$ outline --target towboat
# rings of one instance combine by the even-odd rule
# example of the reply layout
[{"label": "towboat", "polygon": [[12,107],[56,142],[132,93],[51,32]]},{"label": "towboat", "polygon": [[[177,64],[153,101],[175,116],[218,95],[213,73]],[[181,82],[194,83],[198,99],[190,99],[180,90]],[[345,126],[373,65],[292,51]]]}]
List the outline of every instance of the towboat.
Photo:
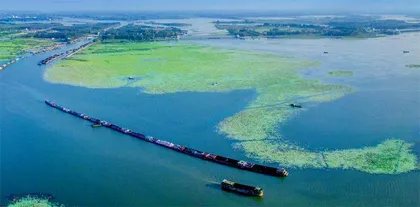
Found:
[{"label": "towboat", "polygon": [[291,104],[289,105],[293,108],[302,108],[302,106],[300,105],[295,104]]},{"label": "towboat", "polygon": [[223,190],[236,193],[247,196],[250,196],[263,197],[263,189],[259,187],[257,187],[241,184],[224,179],[221,184],[222,190]]},{"label": "towboat", "polygon": [[100,124],[92,124],[91,127],[93,128],[97,128],[103,126]]}]

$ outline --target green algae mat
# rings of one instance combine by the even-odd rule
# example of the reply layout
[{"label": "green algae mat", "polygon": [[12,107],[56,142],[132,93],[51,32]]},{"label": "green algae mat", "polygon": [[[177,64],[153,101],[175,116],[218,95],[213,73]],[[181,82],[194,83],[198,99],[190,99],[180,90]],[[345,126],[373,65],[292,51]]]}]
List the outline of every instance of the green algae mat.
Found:
[{"label": "green algae mat", "polygon": [[56,44],[56,42],[45,40],[30,38],[16,38],[12,39],[8,39],[0,40],[0,61],[3,61],[15,58],[20,55],[25,54],[23,53],[27,50],[38,49]]},{"label": "green algae mat", "polygon": [[47,199],[34,197],[28,196],[21,198],[13,201],[5,206],[10,207],[64,207],[64,205],[55,203],[52,202]]},{"label": "green algae mat", "polygon": [[248,156],[264,162],[278,163],[282,166],[291,167],[314,168],[335,168],[359,170],[367,173],[386,174],[396,174],[418,169],[417,157],[411,152],[412,144],[398,139],[389,139],[375,146],[368,146],[364,148],[315,152],[290,143],[278,131],[278,126],[306,109],[289,108],[288,104],[297,100],[302,104],[332,101],[352,92],[352,88],[342,85],[325,84],[317,80],[305,79],[299,74],[298,70],[318,66],[319,62],[296,58],[263,53],[224,49],[185,44],[144,43],[108,44],[96,44],[79,54],[50,67],[45,72],[44,77],[47,81],[91,88],[141,87],[145,93],[154,94],[160,94],[192,91],[197,92],[224,92],[243,89],[256,91],[258,96],[241,111],[225,119],[218,124],[217,128],[219,132],[236,141],[235,147],[244,151]]}]

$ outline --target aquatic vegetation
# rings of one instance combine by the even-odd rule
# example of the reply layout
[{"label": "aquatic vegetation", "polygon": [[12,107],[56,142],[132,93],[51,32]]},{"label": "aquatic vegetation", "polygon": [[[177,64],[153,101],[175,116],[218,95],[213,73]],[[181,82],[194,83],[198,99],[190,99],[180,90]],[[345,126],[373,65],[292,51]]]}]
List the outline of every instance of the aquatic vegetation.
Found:
[{"label": "aquatic vegetation", "polygon": [[409,64],[404,67],[413,68],[420,68],[420,64]]},{"label": "aquatic vegetation", "polygon": [[253,109],[247,109],[240,112],[231,117],[227,118],[220,123],[218,128],[221,133],[226,133],[227,136],[233,139],[244,140],[259,140],[267,138],[274,138],[274,134],[276,134],[275,127],[279,122],[285,121],[289,115],[294,112],[291,111],[278,109],[266,108],[255,108]]},{"label": "aquatic vegetation", "polygon": [[280,163],[281,167],[290,167],[313,168],[320,168],[326,166],[321,161],[319,153],[309,152],[302,148],[283,142],[280,140],[262,140],[258,141],[245,141],[239,142],[236,146],[239,148],[244,150],[247,154],[249,156],[259,160],[263,162]]},{"label": "aquatic vegetation", "polygon": [[[158,94],[194,91],[199,92],[224,92],[243,89],[256,91],[257,96],[245,109],[221,121],[217,126],[218,132],[238,142],[236,146],[245,151],[246,155],[268,162],[275,162],[288,167],[332,168],[354,169],[371,173],[383,173],[388,174],[406,172],[415,168],[417,162],[415,156],[411,153],[409,144],[401,141],[387,141],[375,147],[369,147],[361,149],[355,149],[319,152],[313,152],[289,143],[278,133],[278,128],[290,118],[305,110],[305,106],[335,100],[353,91],[349,86],[325,84],[317,80],[305,79],[299,74],[298,69],[319,66],[319,62],[270,54],[235,50],[226,50],[210,47],[204,47],[195,45],[171,43],[128,43],[122,44],[112,43],[110,44],[96,44],[86,50],[47,69],[44,77],[48,81],[92,88],[111,88],[127,86],[127,77],[140,77],[134,82],[130,83],[127,87],[141,87],[145,93]],[[391,155],[399,155],[398,168],[395,167],[395,160],[389,159]],[[290,103],[300,103],[304,108],[291,108]],[[340,71],[332,74],[349,75],[352,71]],[[400,152],[395,152],[396,142],[402,147]]]},{"label": "aquatic vegetation", "polygon": [[16,57],[23,54],[27,50],[35,49],[40,49],[40,48],[54,45],[56,42],[45,40],[30,38],[14,38],[12,39],[8,39],[0,40],[0,61],[8,60]]},{"label": "aquatic vegetation", "polygon": [[29,196],[26,196],[12,201],[12,202],[7,205],[7,207],[64,207],[64,205],[59,204],[51,202],[49,199],[45,198],[41,198]]},{"label": "aquatic vegetation", "polygon": [[352,71],[344,70],[337,70],[333,71],[329,71],[328,74],[332,76],[353,76],[353,72]]},{"label": "aquatic vegetation", "polygon": [[277,141],[267,140],[243,142],[238,143],[237,146],[243,149],[247,152],[249,156],[253,157],[262,161],[281,163],[282,166],[295,167],[327,168],[353,169],[374,174],[395,174],[407,172],[417,169],[417,157],[413,154],[411,149],[413,145],[402,140],[394,139],[388,139],[376,146],[357,149],[351,149],[315,152],[302,148]]},{"label": "aquatic vegetation", "polygon": [[417,157],[412,153],[411,148],[413,145],[402,140],[394,139],[390,139],[374,147],[367,147],[360,149],[338,150],[329,152],[325,152],[325,159],[329,166],[333,168],[354,169],[366,172],[373,173],[394,174],[411,171],[417,168]]}]

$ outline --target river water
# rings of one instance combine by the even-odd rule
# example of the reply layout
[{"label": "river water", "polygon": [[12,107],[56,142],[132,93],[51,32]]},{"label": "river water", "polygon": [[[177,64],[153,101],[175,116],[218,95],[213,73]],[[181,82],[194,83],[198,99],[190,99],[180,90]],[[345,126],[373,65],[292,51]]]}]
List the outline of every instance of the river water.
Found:
[{"label": "river water", "polygon": [[[142,94],[139,88],[91,89],[44,82],[43,77],[44,67],[37,66],[37,62],[51,54],[52,52],[24,59],[0,72],[1,190],[1,204],[6,202],[6,196],[12,193],[52,193],[58,202],[73,206],[241,206],[245,205],[264,206],[419,206],[420,172],[416,171],[397,175],[373,175],[353,170],[337,170],[289,169],[290,176],[283,179],[238,170],[193,158],[125,136],[105,128],[92,129],[88,123],[48,107],[43,102],[45,98],[80,112],[88,114],[149,135],[209,152],[248,160],[241,151],[232,149],[232,142],[214,131],[217,123],[243,109],[256,96],[254,91],[236,91],[228,93],[182,93],[162,95]],[[322,61],[321,67],[302,70],[302,74],[308,78],[316,78],[329,83],[347,84],[357,89],[354,93],[332,102],[309,106],[309,110],[292,119],[285,125],[279,127],[283,135],[292,141],[312,149],[341,149],[375,145],[388,138],[394,137],[415,143],[415,154],[420,155],[419,123],[420,117],[420,70],[405,68],[405,64],[419,64],[420,48],[414,44],[420,41],[418,34],[363,40],[333,40],[329,39],[309,40],[200,40],[193,43],[231,48],[249,49]],[[221,191],[217,184],[224,178],[263,187],[265,191],[264,199],[247,198]],[[336,69],[353,70],[355,76],[342,78],[326,76],[324,72]],[[410,50],[410,54],[403,54],[402,50]],[[322,53],[328,51],[328,55]]]}]

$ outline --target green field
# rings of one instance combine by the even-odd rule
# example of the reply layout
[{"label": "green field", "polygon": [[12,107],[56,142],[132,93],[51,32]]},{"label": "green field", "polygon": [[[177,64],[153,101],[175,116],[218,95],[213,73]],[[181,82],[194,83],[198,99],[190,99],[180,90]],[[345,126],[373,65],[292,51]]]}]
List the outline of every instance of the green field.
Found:
[{"label": "green field", "polygon": [[38,49],[56,44],[56,42],[51,41],[47,40],[43,40],[30,38],[16,38],[12,39],[6,38],[7,39],[0,40],[0,61],[4,61],[15,58],[16,57],[20,55],[24,54],[24,51],[29,50]]},{"label": "green field", "polygon": [[[302,78],[298,71],[305,68],[319,66],[319,62],[270,54],[235,50],[228,50],[184,44],[144,43],[131,43],[119,44],[97,44],[77,55],[48,68],[44,76],[47,81],[91,88],[142,87],[145,93],[158,94],[194,91],[199,92],[225,92],[242,89],[257,91],[257,98],[250,102],[247,107],[238,113],[228,117],[218,124],[218,131],[237,142],[235,146],[245,151],[247,155],[267,162],[273,162],[290,167],[332,168],[355,169],[371,173],[380,173],[391,174],[409,171],[417,168],[416,158],[411,152],[411,144],[398,140],[387,141],[375,147],[334,151],[312,152],[298,146],[287,144],[287,139],[281,137],[278,131],[278,127],[292,117],[305,110],[290,108],[288,104],[298,102],[303,105],[331,101],[339,98],[353,91],[349,86],[327,84],[314,80]],[[389,159],[388,154],[400,156],[397,171],[395,161]],[[368,153],[372,153],[377,156],[368,161]],[[133,77],[136,81],[130,81],[127,77]],[[370,164],[371,168],[366,168],[367,163],[378,163]],[[395,147],[401,147],[400,151],[395,151]]]}]

